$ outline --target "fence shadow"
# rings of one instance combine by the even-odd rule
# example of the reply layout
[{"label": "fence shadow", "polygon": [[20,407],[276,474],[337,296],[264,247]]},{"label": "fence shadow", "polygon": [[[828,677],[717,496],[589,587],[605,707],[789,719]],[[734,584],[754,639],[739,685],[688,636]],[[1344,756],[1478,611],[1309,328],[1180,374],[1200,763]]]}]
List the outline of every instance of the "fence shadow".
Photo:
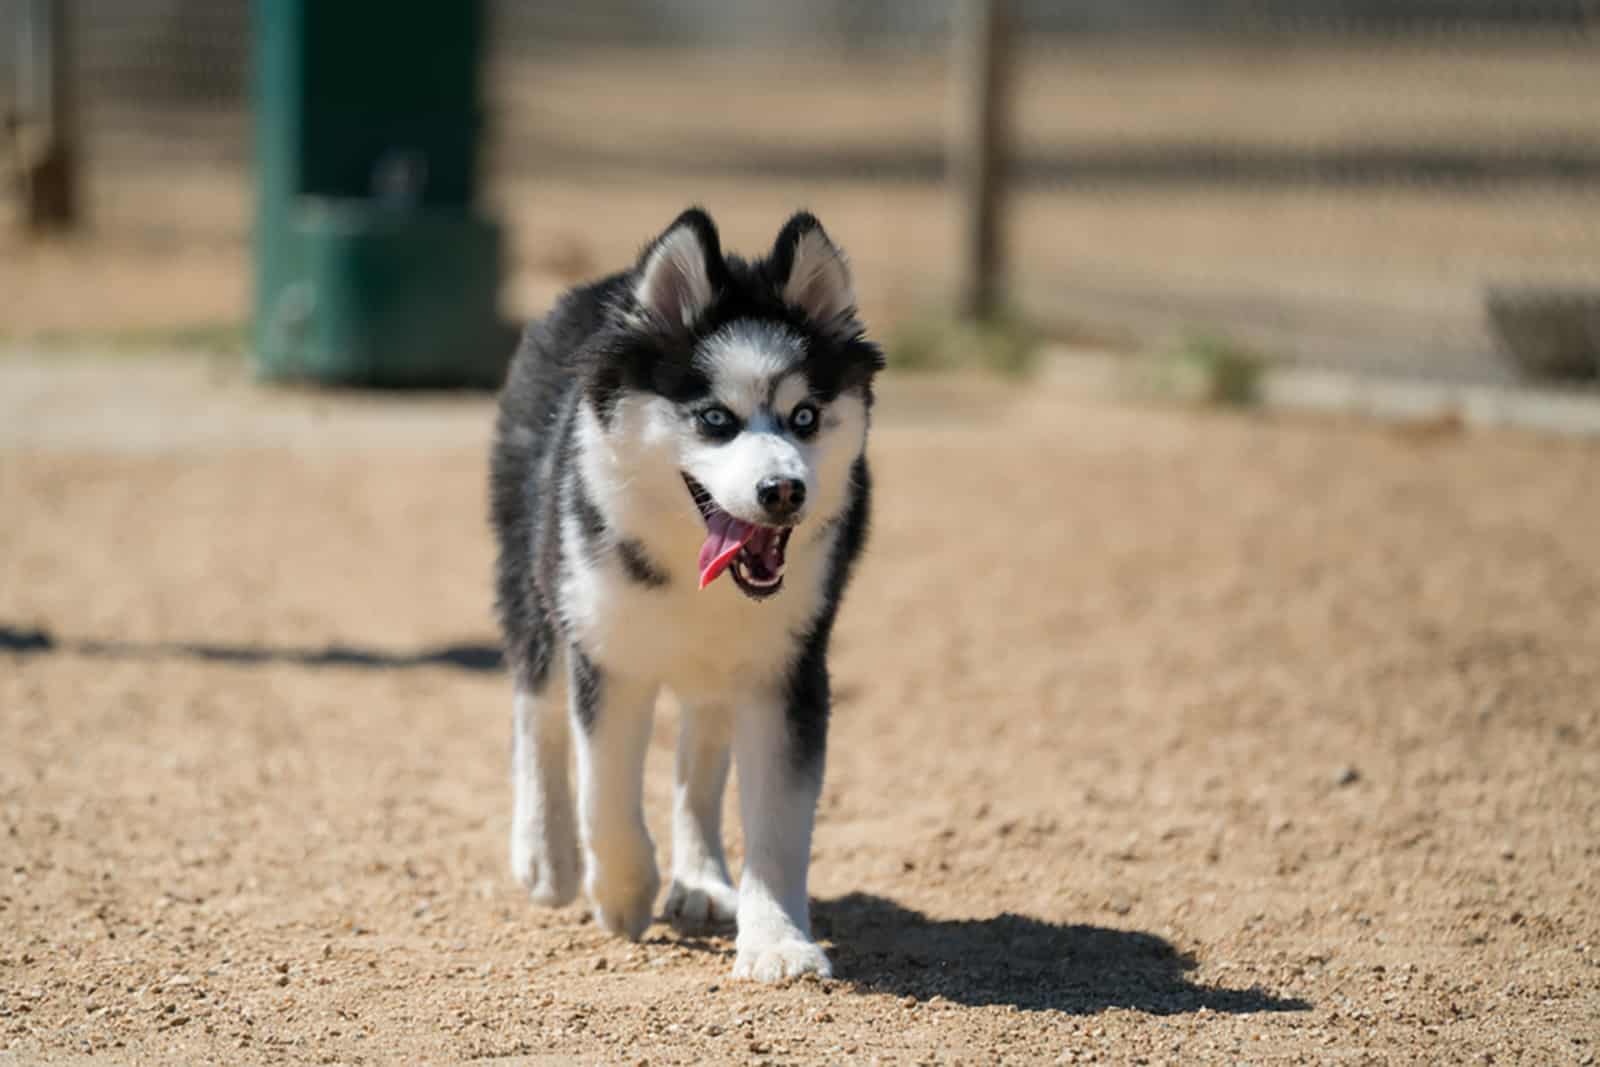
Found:
[{"label": "fence shadow", "polygon": [[346,667],[380,669],[447,667],[478,672],[500,671],[502,660],[500,648],[493,643],[460,643],[402,653],[338,644],[316,647],[305,647],[207,642],[150,642],[99,640],[61,641],[46,630],[0,624],[0,652],[27,656],[55,653],[114,659],[184,658],[236,665],[286,664],[307,667]]}]

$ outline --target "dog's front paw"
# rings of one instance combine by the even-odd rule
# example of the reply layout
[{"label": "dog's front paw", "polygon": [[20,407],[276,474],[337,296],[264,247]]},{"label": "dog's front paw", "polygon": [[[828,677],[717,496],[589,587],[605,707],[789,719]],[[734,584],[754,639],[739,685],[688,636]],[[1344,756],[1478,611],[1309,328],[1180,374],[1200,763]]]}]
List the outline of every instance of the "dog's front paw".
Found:
[{"label": "dog's front paw", "polygon": [[541,906],[560,907],[572,902],[578,891],[580,862],[577,844],[570,832],[561,840],[552,840],[534,833],[514,831],[511,846],[511,865],[513,874],[528,891],[531,898]]},{"label": "dog's front paw", "polygon": [[736,918],[738,903],[738,893],[730,884],[719,879],[695,879],[676,877],[670,887],[664,910],[664,917],[677,931],[689,933],[701,932],[716,925],[732,923]]},{"label": "dog's front paw", "polygon": [[661,880],[647,846],[642,855],[625,862],[596,863],[592,868],[587,888],[598,922],[608,931],[632,940],[639,940],[651,923]]},{"label": "dog's front paw", "polygon": [[740,946],[733,971],[733,977],[769,982],[810,974],[825,978],[832,977],[831,963],[820,946],[812,942],[796,939],[790,939],[758,946]]}]

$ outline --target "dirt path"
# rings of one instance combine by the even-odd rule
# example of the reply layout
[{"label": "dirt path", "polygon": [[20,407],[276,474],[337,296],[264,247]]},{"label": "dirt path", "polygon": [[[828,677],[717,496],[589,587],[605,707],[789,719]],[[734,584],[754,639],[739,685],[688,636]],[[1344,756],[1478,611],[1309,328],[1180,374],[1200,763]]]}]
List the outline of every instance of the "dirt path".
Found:
[{"label": "dirt path", "polygon": [[[508,689],[477,647],[491,639],[481,433],[468,401],[396,403],[250,391],[179,369],[162,394],[168,433],[127,452],[40,419],[0,443],[0,626],[48,628],[58,647],[0,654],[0,1063],[416,1063],[523,1057],[526,1063],[1406,1062],[1593,1063],[1600,1044],[1600,447],[1586,443],[1085,405],[1059,395],[890,382],[875,446],[882,491],[877,534],[837,636],[839,705],[813,866],[814,912],[841,978],[772,989],[731,982],[728,939],[682,940],[658,925],[637,947],[604,937],[578,908],[547,914],[528,905],[506,874]],[[663,847],[673,716],[664,708],[650,764],[651,823]],[[244,448],[216,449],[215,425],[233,412]],[[138,413],[148,387],[132,383],[121,406]]]}]

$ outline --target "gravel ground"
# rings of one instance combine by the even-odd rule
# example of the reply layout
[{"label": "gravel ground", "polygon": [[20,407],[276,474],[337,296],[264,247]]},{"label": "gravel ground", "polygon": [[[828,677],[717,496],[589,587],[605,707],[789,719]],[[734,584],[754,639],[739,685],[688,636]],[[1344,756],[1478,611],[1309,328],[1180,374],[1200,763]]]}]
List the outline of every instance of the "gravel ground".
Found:
[{"label": "gravel ground", "polygon": [[[580,907],[544,913],[527,902],[506,872],[509,685],[484,663],[491,640],[483,450],[488,402],[262,392],[193,364],[81,366],[46,397],[37,366],[0,360],[0,622],[11,649],[0,656],[0,1063],[411,1063],[495,1059],[526,1063],[1593,1063],[1600,1037],[1600,446],[1432,423],[1403,427],[1092,404],[1054,388],[889,380],[874,445],[882,491],[875,537],[838,631],[836,723],[815,846],[812,911],[841,977],[772,988],[731,981],[728,937],[681,938],[658,924],[638,946],[604,937]],[[664,837],[674,715],[662,708],[646,782],[658,844]],[[27,648],[27,628],[49,631],[54,646]],[[56,418],[24,418],[47,399]]]}]

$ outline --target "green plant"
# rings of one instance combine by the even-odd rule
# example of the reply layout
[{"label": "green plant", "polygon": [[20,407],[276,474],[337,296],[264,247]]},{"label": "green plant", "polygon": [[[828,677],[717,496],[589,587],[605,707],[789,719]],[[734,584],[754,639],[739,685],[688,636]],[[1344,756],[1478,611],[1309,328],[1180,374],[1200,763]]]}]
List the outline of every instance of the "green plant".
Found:
[{"label": "green plant", "polygon": [[1196,396],[1204,402],[1229,407],[1252,406],[1261,400],[1261,378],[1271,362],[1267,356],[1221,335],[1210,333],[1196,333],[1185,338],[1171,358],[1180,380],[1177,384],[1178,391]]},{"label": "green plant", "polygon": [[134,354],[185,352],[224,357],[242,356],[246,350],[248,333],[244,324],[227,322],[204,322],[158,327],[113,328],[102,330],[55,329],[29,334],[12,334],[0,332],[0,346],[13,350],[28,347],[50,351],[79,350]]},{"label": "green plant", "polygon": [[979,367],[1010,375],[1022,375],[1031,369],[1040,344],[1039,335],[1019,315],[1004,315],[985,321],[959,321],[942,314],[924,314],[909,317],[891,331],[886,347],[889,366],[896,370],[924,371]]}]

